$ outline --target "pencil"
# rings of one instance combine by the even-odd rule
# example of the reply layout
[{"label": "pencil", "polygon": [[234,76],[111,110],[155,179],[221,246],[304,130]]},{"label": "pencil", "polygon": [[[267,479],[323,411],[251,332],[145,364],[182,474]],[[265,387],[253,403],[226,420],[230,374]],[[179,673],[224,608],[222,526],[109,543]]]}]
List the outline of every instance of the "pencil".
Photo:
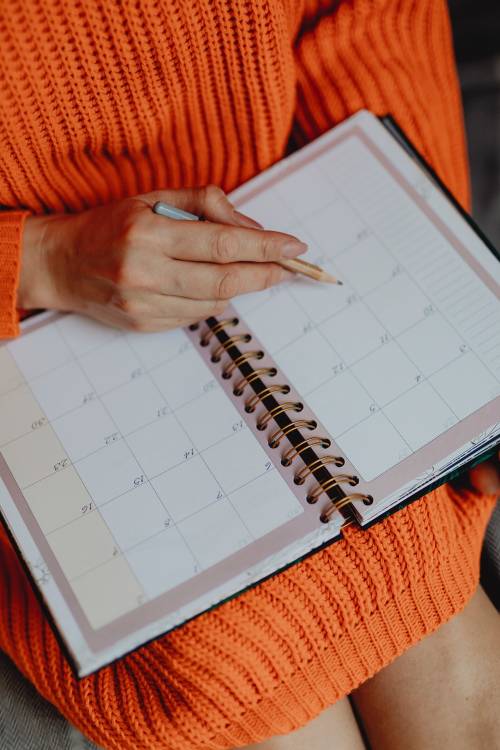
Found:
[{"label": "pencil", "polygon": [[[342,282],[318,266],[299,259],[283,259],[276,262],[287,270],[299,274],[306,276],[317,281],[333,284],[342,285]],[[156,202],[153,207],[153,211],[157,214],[174,219],[195,221],[200,219],[196,215],[163,202]]]},{"label": "pencil", "polygon": [[278,262],[282,267],[288,270],[308,277],[314,280],[327,283],[341,285],[344,283],[320,267],[316,265],[297,258],[298,259],[284,259]]}]

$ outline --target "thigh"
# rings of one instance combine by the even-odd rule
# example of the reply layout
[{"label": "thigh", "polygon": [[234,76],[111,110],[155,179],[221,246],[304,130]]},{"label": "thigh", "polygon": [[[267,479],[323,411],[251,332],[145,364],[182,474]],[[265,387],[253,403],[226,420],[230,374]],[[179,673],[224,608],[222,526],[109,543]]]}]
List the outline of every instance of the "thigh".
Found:
[{"label": "thigh", "polygon": [[259,744],[249,746],[243,750],[366,750],[348,699],[344,698],[327,709],[307,725],[296,731],[286,735],[276,737]]},{"label": "thigh", "polygon": [[500,750],[500,714],[498,710],[500,686],[500,617],[482,589],[478,589],[466,608],[433,634],[408,651],[353,693],[356,707],[360,714],[373,750],[389,750],[403,747],[407,750],[467,750],[483,747],[493,750]]}]

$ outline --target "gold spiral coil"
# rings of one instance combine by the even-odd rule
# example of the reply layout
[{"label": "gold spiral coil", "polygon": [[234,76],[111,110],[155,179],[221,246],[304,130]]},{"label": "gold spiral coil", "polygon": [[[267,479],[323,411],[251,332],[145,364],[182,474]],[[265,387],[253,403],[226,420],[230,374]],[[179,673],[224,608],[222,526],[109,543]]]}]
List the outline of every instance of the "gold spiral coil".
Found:
[{"label": "gold spiral coil", "polygon": [[315,430],[317,427],[317,422],[314,420],[293,420],[290,424],[283,428],[280,428],[271,435],[268,441],[269,447],[274,448],[278,447],[284,437],[294,430],[303,429]]},{"label": "gold spiral coil", "polygon": [[248,343],[251,339],[251,334],[236,334],[236,335],[229,337],[226,341],[222,342],[212,351],[211,356],[212,362],[216,362],[220,361],[220,358],[223,353],[237,344],[241,342],[244,343]]},{"label": "gold spiral coil", "polygon": [[240,365],[253,359],[259,360],[264,357],[264,353],[260,350],[252,350],[239,355],[236,359],[232,360],[223,368],[222,375],[223,379],[229,379],[236,368],[238,368]]},{"label": "gold spiral coil", "polygon": [[331,455],[326,455],[319,458],[307,465],[301,470],[295,474],[294,479],[295,484],[303,484],[308,476],[314,473],[320,467],[330,464],[334,464],[338,467],[343,466],[345,462],[343,458]]},{"label": "gold spiral coil", "polygon": [[328,523],[332,515],[336,512],[349,505],[356,500],[361,500],[366,505],[371,505],[373,502],[373,496],[362,493],[353,493],[344,497],[340,500],[336,502],[332,502],[330,506],[320,514],[320,519],[322,523]]},{"label": "gold spiral coil", "polygon": [[287,411],[292,411],[299,412],[303,410],[303,404],[300,402],[287,401],[266,412],[262,417],[257,420],[257,429],[264,430],[270,420]]},{"label": "gold spiral coil", "polygon": [[[212,362],[219,362],[222,355],[240,343],[248,343],[253,339],[250,333],[237,333],[221,341],[217,335],[227,327],[239,325],[238,317],[228,317],[209,327],[200,337],[199,342],[201,346],[207,346],[215,335],[219,341],[210,354]],[[289,466],[306,451],[316,446],[326,449],[331,446],[331,440],[327,437],[314,435],[303,440],[283,453],[281,460],[282,466]],[[306,498],[308,503],[315,504],[322,494],[343,484],[353,486],[359,483],[358,477],[346,473],[330,475],[328,479],[316,484]],[[342,456],[324,455],[318,456],[308,463],[302,458],[305,465],[294,476],[295,484],[301,485],[318,470],[331,464],[340,467],[346,463]],[[293,432],[302,429],[315,430],[318,426],[316,420],[306,419],[292,420],[285,426],[274,430],[268,440],[269,447],[273,449],[278,448],[283,440]],[[263,431],[272,420],[287,412],[301,412],[305,406],[300,402],[290,400],[278,404],[261,415],[256,421],[257,430]],[[334,513],[347,507],[355,500],[361,500],[366,504],[371,504],[373,500],[372,496],[355,491],[337,500],[331,500],[330,505],[320,514],[320,520],[326,524]],[[234,385],[233,392],[234,396],[241,396],[248,385],[257,380],[277,376],[278,370],[273,365],[253,369],[250,374],[242,376]],[[250,396],[245,403],[245,411],[252,414],[258,405],[273,394],[290,394],[290,386],[286,384],[275,384],[266,387]],[[230,355],[230,361],[222,368],[222,377],[229,380],[238,368],[253,359],[258,360],[263,359],[265,355],[262,350],[253,350],[240,353],[234,358]],[[191,330],[197,330],[197,326],[190,326]]]},{"label": "gold spiral coil", "polygon": [[346,483],[353,487],[359,483],[359,478],[353,475],[345,474],[336,474],[324,482],[319,483],[308,496],[307,501],[313,505],[319,498],[322,493],[327,491],[332,488],[341,484]]},{"label": "gold spiral coil", "polygon": [[319,445],[324,449],[331,447],[331,442],[329,438],[314,436],[303,440],[298,446],[291,448],[283,454],[281,462],[283,466],[290,466],[296,458],[300,456],[305,450],[315,445]]},{"label": "gold spiral coil", "polygon": [[282,384],[277,384],[268,387],[262,391],[255,394],[246,401],[245,406],[245,411],[248,413],[252,413],[255,409],[258,403],[263,401],[266,397],[274,393],[288,394],[290,391],[290,386]]},{"label": "gold spiral coil", "polygon": [[225,319],[217,323],[212,329],[210,326],[200,338],[200,346],[207,346],[212,337],[222,330],[227,326],[236,326],[239,322],[238,318],[234,317]]},{"label": "gold spiral coil", "polygon": [[[266,376],[269,377],[275,377],[277,373],[277,369],[274,367],[262,367],[264,368],[259,368],[253,371],[251,375],[242,377],[235,385],[233,390],[233,394],[239,396],[243,394],[245,388],[255,380]],[[230,377],[236,366],[236,360],[235,360],[223,370],[223,377]],[[228,371],[230,375],[225,375],[226,371]]]}]

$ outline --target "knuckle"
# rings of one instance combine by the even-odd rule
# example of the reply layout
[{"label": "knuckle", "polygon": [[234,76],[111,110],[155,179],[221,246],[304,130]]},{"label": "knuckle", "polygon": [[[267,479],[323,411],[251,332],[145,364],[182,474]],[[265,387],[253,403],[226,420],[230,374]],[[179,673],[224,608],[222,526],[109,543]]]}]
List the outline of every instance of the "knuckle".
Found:
[{"label": "knuckle", "polygon": [[240,288],[240,280],[238,272],[234,270],[229,270],[222,273],[218,282],[217,295],[216,295],[218,299],[227,300],[237,295]]},{"label": "knuckle", "polygon": [[262,261],[266,262],[270,262],[278,259],[280,255],[278,249],[276,242],[270,237],[263,236],[260,247],[261,251],[261,257]]},{"label": "knuckle", "polygon": [[224,229],[222,230],[217,230],[213,236],[213,241],[212,256],[215,261],[221,263],[227,263],[236,260],[238,255],[238,248],[234,233]]},{"label": "knuckle", "polygon": [[218,204],[221,200],[225,200],[226,196],[225,192],[218,186],[213,184],[209,184],[203,188],[203,198],[205,203],[214,205]]}]

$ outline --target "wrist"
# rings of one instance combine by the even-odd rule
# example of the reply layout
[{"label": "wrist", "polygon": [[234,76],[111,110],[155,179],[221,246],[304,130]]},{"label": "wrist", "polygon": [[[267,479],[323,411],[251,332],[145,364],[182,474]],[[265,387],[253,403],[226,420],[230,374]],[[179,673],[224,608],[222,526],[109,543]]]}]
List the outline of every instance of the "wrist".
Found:
[{"label": "wrist", "polygon": [[68,218],[63,216],[31,216],[26,219],[23,231],[21,251],[21,264],[17,297],[17,306],[22,309],[64,309],[62,282],[64,275],[64,254],[61,240],[64,235],[63,228]]}]

